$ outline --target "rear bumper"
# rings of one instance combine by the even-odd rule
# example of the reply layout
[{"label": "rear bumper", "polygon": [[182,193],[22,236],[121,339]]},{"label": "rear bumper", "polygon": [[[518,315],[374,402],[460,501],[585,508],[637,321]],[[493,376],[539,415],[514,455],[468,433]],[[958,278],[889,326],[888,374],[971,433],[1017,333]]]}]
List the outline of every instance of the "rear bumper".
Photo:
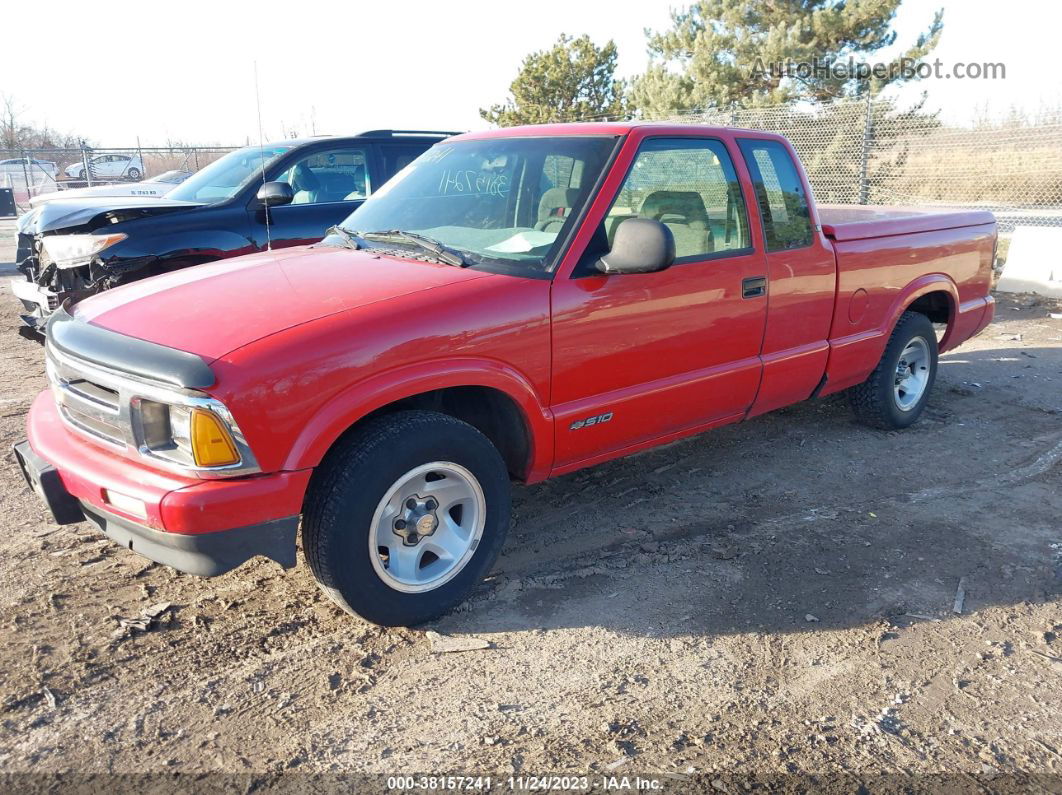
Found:
[{"label": "rear bumper", "polygon": [[[27,480],[51,510],[58,524],[90,519],[111,538],[153,560],[190,573],[208,576],[222,573],[259,554],[288,567],[294,566],[296,528],[311,470],[217,480],[199,480],[154,470],[84,439],[65,428],[49,392],[44,392],[35,400],[27,420],[28,441],[16,446],[16,454]],[[137,513],[129,513],[128,505],[143,506]]]}]

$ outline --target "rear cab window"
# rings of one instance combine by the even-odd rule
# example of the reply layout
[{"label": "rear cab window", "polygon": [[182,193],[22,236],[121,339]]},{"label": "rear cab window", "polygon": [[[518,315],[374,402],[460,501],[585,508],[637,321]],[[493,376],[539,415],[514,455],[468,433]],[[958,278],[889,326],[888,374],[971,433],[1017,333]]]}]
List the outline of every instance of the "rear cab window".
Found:
[{"label": "rear cab window", "polygon": [[738,142],[750,174],[763,221],[766,249],[770,252],[811,246],[812,232],[808,199],[797,169],[786,147],[776,141],[748,139],[739,139]]}]

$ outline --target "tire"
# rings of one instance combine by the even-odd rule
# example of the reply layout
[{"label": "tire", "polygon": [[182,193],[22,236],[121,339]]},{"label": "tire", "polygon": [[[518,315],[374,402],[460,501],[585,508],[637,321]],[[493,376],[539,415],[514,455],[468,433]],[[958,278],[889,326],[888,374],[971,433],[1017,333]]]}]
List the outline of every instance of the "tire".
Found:
[{"label": "tire", "polygon": [[[934,327],[926,316],[915,312],[905,312],[901,316],[875,369],[863,383],[849,390],[849,401],[858,419],[869,426],[885,429],[901,429],[912,425],[922,414],[935,381],[938,361],[938,347]],[[901,379],[901,366],[909,376]],[[908,360],[915,366],[907,370]]]},{"label": "tire", "polygon": [[134,167],[129,169],[127,173],[128,178],[132,181],[136,181],[140,179],[141,173],[138,169]]},{"label": "tire", "polygon": [[510,484],[505,463],[494,445],[473,426],[444,414],[419,410],[398,412],[370,420],[339,442],[315,471],[305,502],[302,527],[304,554],[321,589],[342,609],[381,626],[414,626],[439,616],[463,601],[496,561],[508,530],[511,506]]},{"label": "tire", "polygon": [[86,177],[86,173],[85,169],[80,169],[78,173],[78,179],[84,180]]}]

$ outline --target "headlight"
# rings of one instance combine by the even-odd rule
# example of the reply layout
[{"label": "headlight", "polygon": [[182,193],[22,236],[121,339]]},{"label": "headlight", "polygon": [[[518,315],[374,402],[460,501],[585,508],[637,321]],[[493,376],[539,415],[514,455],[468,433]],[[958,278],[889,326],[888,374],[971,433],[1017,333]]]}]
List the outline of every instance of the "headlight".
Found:
[{"label": "headlight", "polygon": [[141,452],[179,465],[193,467],[225,467],[240,463],[241,457],[231,431],[230,418],[221,416],[209,407],[169,404],[140,398],[134,400],[134,408],[139,432]]},{"label": "headlight", "polygon": [[136,458],[154,467],[204,479],[224,478],[255,474],[261,471],[247,440],[230,410],[221,400],[196,390],[178,388],[121,374],[60,353],[50,339],[46,348],[47,372],[60,415],[66,424],[95,442],[111,446],[130,458]]},{"label": "headlight", "polygon": [[111,246],[126,239],[128,235],[118,233],[102,235],[88,234],[64,235],[48,235],[41,238],[42,245],[51,260],[61,269],[77,267],[89,263],[94,256]]}]

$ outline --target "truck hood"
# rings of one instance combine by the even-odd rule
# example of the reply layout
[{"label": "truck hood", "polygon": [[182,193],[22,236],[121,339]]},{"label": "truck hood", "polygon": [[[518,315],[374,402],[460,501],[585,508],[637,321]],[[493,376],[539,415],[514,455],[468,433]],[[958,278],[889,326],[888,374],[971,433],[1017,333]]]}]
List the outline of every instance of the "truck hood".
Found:
[{"label": "truck hood", "polygon": [[396,313],[402,311],[400,297],[425,290],[490,277],[487,273],[440,264],[386,256],[376,252],[327,247],[300,247],[291,249],[234,258],[189,268],[122,286],[91,297],[74,306],[73,314],[78,319],[133,337],[191,353],[212,361],[251,342],[300,324],[381,301],[394,301]]},{"label": "truck hood", "polygon": [[95,219],[108,213],[130,210],[138,215],[153,215],[195,208],[202,205],[194,202],[177,201],[162,197],[140,196],[90,196],[45,202],[20,218],[18,225],[19,233],[33,234],[89,224]]}]

